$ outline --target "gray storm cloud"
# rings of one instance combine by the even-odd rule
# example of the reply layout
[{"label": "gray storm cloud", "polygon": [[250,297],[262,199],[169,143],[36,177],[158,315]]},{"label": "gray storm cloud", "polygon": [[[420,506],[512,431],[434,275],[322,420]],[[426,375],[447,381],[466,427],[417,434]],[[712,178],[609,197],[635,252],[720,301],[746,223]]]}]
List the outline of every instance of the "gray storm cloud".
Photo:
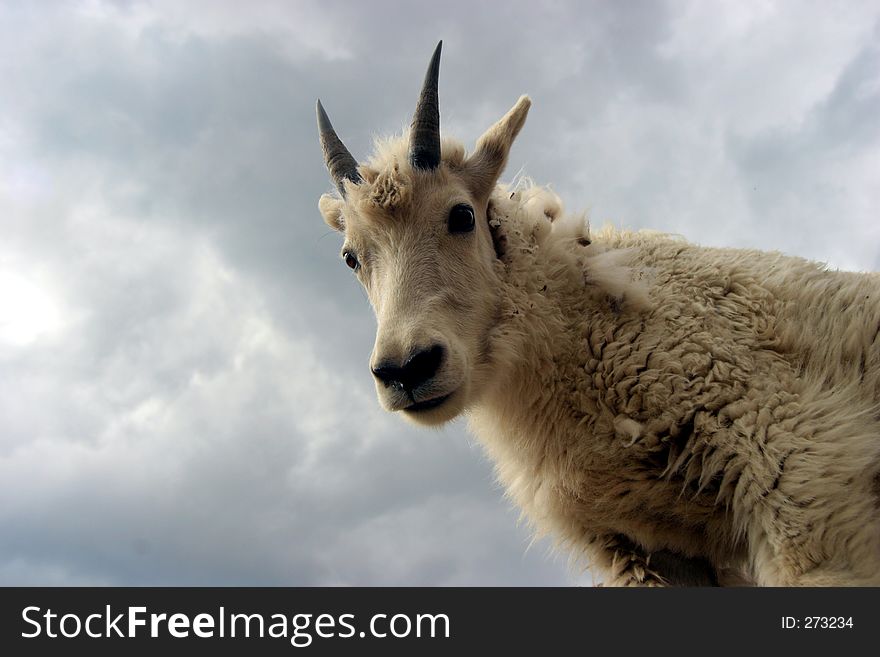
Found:
[{"label": "gray storm cloud", "polygon": [[533,546],[461,422],[441,431],[418,430],[379,410],[367,366],[375,326],[363,294],[339,259],[340,240],[320,221],[315,202],[331,185],[323,168],[314,125],[314,98],[320,96],[354,155],[367,156],[373,135],[399,131],[409,120],[427,57],[439,37],[445,41],[440,93],[444,132],[471,142],[523,92],[536,103],[511,158],[510,170],[553,185],[571,210],[590,209],[592,222],[675,232],[700,243],[782,250],[846,269],[875,269],[880,261],[880,118],[880,9],[868,2],[835,7],[768,3],[510,3],[502,13],[491,3],[248,3],[82,3],[0,5],[0,302],[0,581],[4,584],[566,584],[589,581],[541,542]]}]

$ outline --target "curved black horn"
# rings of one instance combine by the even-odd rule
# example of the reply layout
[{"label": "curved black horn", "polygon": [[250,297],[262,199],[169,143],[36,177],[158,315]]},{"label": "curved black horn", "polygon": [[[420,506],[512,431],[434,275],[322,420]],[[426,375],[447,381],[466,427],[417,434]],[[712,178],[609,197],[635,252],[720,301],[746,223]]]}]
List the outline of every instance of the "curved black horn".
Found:
[{"label": "curved black horn", "polygon": [[363,181],[357,170],[357,162],[339,138],[336,133],[319,99],[316,106],[319,134],[326,166],[335,185],[343,196],[345,195],[343,181],[347,179],[355,183],[359,183]]},{"label": "curved black horn", "polygon": [[438,89],[439,68],[442,40],[437,46],[430,61],[412,123],[410,138],[409,159],[414,168],[429,170],[437,168],[441,161],[439,104]]}]

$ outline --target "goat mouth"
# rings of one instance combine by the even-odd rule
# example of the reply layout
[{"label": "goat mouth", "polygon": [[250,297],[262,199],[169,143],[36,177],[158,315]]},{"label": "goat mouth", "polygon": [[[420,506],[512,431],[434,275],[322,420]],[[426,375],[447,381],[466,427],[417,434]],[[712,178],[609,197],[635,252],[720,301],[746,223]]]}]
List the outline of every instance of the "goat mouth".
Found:
[{"label": "goat mouth", "polygon": [[451,393],[423,401],[418,402],[404,408],[403,410],[409,412],[416,412],[423,411],[435,408],[441,405],[451,397],[452,393]]}]

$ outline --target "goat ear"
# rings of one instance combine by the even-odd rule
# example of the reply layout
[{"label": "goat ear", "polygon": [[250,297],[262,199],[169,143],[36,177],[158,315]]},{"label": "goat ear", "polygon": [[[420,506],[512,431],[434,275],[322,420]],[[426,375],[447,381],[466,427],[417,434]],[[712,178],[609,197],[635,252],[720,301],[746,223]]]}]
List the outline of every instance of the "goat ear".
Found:
[{"label": "goat ear", "polygon": [[490,194],[506,165],[509,151],[514,140],[524,124],[531,104],[530,97],[523,95],[510,111],[481,136],[477,142],[475,151],[468,159],[465,165],[473,192],[477,197],[486,197]]},{"label": "goat ear", "polygon": [[328,194],[324,194],[320,197],[318,206],[324,221],[333,229],[340,232],[344,232],[344,223],[342,213],[345,202]]}]

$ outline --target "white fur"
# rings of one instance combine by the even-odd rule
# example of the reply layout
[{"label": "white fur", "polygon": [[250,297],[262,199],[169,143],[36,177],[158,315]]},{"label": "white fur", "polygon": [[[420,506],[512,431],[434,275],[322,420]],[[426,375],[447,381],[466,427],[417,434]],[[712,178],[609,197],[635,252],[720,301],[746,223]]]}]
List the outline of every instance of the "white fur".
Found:
[{"label": "white fur", "polygon": [[[363,184],[347,184],[345,200],[324,196],[320,207],[327,223],[345,232],[347,250],[363,261],[357,273],[376,310],[379,324],[373,362],[402,362],[416,350],[439,344],[446,355],[434,378],[405,395],[376,382],[381,403],[421,424],[441,424],[462,412],[496,466],[498,477],[538,534],[550,534],[576,557],[586,557],[600,581],[614,585],[753,583],[764,585],[880,585],[880,339],[880,276],[835,272],[814,263],[776,253],[702,248],[656,232],[625,233],[608,228],[591,233],[584,216],[567,216],[554,192],[526,183],[510,188],[496,183],[530,104],[525,97],[482,137],[473,156],[451,140],[443,142],[443,162],[435,172],[413,171],[406,158],[406,138],[385,142],[362,169]],[[450,207],[463,202],[473,205],[478,225],[472,233],[451,235],[445,228]],[[428,411],[408,411],[409,403],[448,396],[450,400]]]}]

